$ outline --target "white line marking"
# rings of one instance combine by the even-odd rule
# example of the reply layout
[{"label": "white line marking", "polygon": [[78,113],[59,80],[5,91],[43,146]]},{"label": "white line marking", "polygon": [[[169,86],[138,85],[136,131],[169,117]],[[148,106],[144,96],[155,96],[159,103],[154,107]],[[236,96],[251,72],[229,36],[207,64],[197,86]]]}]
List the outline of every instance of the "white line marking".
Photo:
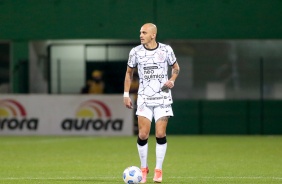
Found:
[{"label": "white line marking", "polygon": [[176,178],[181,178],[186,179],[184,178],[191,179],[267,179],[278,180],[282,180],[282,177],[262,177],[264,176],[259,177],[259,176],[257,177],[253,176],[255,177],[249,176],[245,176],[239,177],[241,176],[235,177],[229,176],[223,177],[225,176],[221,177],[194,177],[190,176],[192,177],[186,176],[188,177],[170,177],[168,178],[173,178],[178,179]]}]

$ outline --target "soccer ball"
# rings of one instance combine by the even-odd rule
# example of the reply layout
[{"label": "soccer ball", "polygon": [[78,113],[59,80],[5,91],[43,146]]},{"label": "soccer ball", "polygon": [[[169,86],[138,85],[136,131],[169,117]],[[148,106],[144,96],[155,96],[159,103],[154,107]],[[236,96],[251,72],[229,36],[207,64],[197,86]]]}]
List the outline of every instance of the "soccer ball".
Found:
[{"label": "soccer ball", "polygon": [[123,179],[126,184],[139,184],[142,179],[142,173],[141,171],[138,167],[134,166],[129,166],[131,167],[126,168],[123,173]]}]

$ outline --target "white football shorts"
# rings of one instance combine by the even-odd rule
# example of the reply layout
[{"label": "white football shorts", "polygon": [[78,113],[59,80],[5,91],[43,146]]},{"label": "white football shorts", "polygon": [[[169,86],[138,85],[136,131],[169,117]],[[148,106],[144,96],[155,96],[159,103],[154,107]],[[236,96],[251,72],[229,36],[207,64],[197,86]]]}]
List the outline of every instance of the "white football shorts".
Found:
[{"label": "white football shorts", "polygon": [[156,123],[159,118],[168,116],[169,117],[173,116],[173,113],[171,105],[167,105],[151,106],[147,106],[144,104],[137,106],[137,108],[136,115],[145,117],[151,121],[152,123],[152,119],[153,117]]}]

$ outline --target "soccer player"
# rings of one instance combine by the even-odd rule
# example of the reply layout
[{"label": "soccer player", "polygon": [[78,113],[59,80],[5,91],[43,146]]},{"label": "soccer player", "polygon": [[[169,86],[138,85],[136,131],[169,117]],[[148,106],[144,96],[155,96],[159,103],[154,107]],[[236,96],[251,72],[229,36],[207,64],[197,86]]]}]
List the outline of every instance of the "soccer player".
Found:
[{"label": "soccer player", "polygon": [[[166,130],[169,117],[173,116],[173,113],[171,105],[173,103],[170,89],[174,87],[175,81],[179,73],[180,69],[173,51],[170,46],[156,41],[157,31],[157,26],[151,23],[146,23],[141,27],[140,36],[141,44],[133,48],[130,52],[125,75],[124,88],[124,105],[128,108],[133,108],[132,102],[129,96],[129,92],[133,75],[134,68],[137,66],[139,78],[139,85],[137,101],[137,109],[136,114],[138,117],[138,132],[137,147],[140,159],[143,179],[142,179],[141,183],[146,183],[147,175],[149,171],[147,160],[148,150],[148,139],[152,120],[154,117],[156,130],[155,134],[156,138],[156,163],[153,181],[158,183],[162,182],[162,167],[166,152],[167,147]],[[170,65],[172,71],[170,77],[168,75],[168,69]]]}]

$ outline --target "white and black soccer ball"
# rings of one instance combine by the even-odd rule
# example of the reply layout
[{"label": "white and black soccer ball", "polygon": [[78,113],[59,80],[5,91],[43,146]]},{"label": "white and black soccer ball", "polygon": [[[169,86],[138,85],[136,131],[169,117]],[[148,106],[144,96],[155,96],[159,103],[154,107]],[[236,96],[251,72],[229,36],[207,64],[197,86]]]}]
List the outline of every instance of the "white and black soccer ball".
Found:
[{"label": "white and black soccer ball", "polygon": [[129,166],[131,167],[128,167],[124,170],[123,175],[123,179],[126,184],[139,184],[142,179],[142,173],[140,169],[138,167],[134,166]]}]

